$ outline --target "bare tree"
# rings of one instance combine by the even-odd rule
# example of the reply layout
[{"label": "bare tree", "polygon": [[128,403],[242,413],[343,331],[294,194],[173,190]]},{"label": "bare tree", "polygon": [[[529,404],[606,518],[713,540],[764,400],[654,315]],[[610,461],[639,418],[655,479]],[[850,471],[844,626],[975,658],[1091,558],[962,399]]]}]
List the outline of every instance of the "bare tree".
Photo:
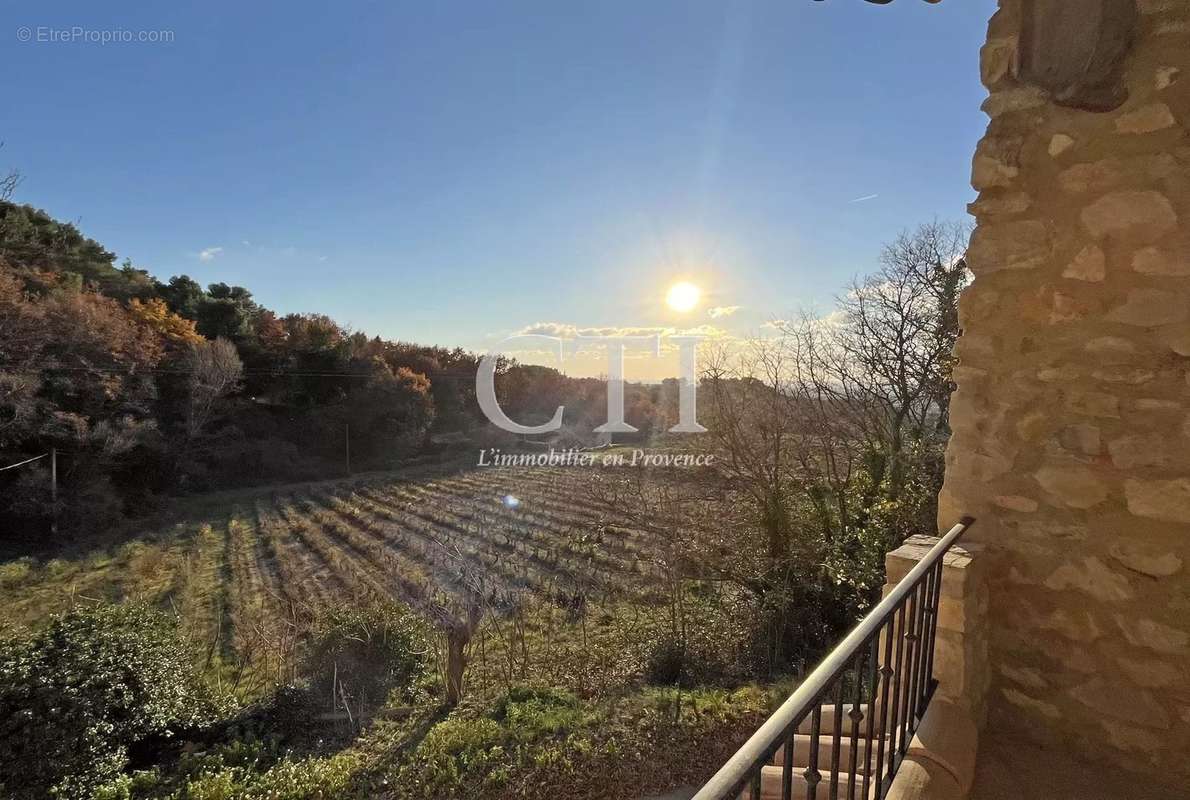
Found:
[{"label": "bare tree", "polygon": [[219,338],[213,341],[203,341],[193,346],[187,355],[186,366],[189,376],[189,398],[186,420],[186,431],[188,439],[196,438],[210,420],[218,400],[231,392],[238,386],[243,373],[242,363],[233,344],[225,339]]},{"label": "bare tree", "polygon": [[[0,201],[5,201],[11,198],[17,188],[23,179],[23,176],[17,171],[13,169],[0,177]],[[0,142],[0,148],[3,148],[3,142]]]}]

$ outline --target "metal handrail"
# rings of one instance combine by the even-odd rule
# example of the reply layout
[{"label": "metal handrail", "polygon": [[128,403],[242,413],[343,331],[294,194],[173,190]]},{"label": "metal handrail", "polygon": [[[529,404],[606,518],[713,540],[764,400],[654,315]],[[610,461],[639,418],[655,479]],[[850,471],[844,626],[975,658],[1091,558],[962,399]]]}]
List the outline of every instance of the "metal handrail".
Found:
[{"label": "metal handrail", "polygon": [[[865,671],[872,675],[865,768],[871,768],[872,717],[876,714],[876,685],[882,683],[882,724],[888,723],[888,693],[891,684],[894,689],[893,732],[882,728],[876,779],[884,769],[884,736],[891,734],[888,774],[877,784],[875,798],[883,797],[916,728],[915,717],[923,713],[933,689],[932,669],[934,636],[944,555],[976,520],[966,517],[948,531],[885,597],[855,627],[802,682],[794,692],[696,794],[692,800],[735,800],[751,782],[753,799],[760,796],[761,770],[784,743],[786,748],[781,795],[791,797],[793,734],[802,721],[812,715],[811,765],[807,769],[808,797],[814,799],[818,780],[817,762],[822,701],[837,684],[833,763],[831,767],[831,797],[838,796],[841,713],[844,706],[841,678],[852,667],[862,683]],[[899,611],[901,624],[897,631],[897,668],[892,668],[892,636],[884,637],[885,657],[879,671],[881,633],[893,624]],[[852,773],[854,777],[859,723],[863,717],[857,698],[852,710]],[[905,719],[898,721],[901,692],[905,690]],[[901,637],[911,640],[902,660]],[[910,680],[919,678],[921,685],[909,691]],[[917,702],[914,714],[909,714],[908,701]],[[855,797],[854,781],[848,788],[848,797]],[[905,673],[908,661],[913,660],[912,674]],[[922,639],[928,639],[928,652],[923,654]],[[924,583],[925,588],[918,608],[918,593]],[[868,797],[868,779],[864,779],[864,797]],[[913,606],[906,615],[906,602]]]}]

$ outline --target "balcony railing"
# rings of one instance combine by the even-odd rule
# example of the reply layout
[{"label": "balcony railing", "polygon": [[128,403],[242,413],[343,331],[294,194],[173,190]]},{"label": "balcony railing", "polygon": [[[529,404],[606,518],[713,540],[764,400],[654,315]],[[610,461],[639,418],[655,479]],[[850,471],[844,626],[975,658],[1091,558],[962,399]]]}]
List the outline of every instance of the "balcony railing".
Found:
[{"label": "balcony railing", "polygon": [[937,685],[933,676],[935,640],[945,554],[975,521],[967,516],[954,526],[929,552],[802,682],[799,687],[695,796],[694,800],[829,798],[880,800],[888,791]]}]

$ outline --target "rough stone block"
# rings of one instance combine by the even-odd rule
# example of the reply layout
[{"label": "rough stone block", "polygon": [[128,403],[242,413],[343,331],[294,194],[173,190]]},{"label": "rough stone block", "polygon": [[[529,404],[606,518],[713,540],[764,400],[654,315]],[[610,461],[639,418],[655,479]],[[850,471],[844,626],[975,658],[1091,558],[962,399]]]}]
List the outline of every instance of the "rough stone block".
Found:
[{"label": "rough stone block", "polygon": [[1170,461],[1167,442],[1169,437],[1164,434],[1132,434],[1113,439],[1108,445],[1108,451],[1115,466],[1123,470],[1132,470],[1138,468],[1163,466]]},{"label": "rough stone block", "polygon": [[1090,469],[1080,466],[1046,466],[1034,473],[1034,477],[1045,491],[1065,507],[1084,509],[1094,507],[1108,498],[1108,485]]},{"label": "rough stone block", "polygon": [[1104,280],[1106,273],[1106,259],[1102,249],[1095,245],[1088,245],[1080,251],[1063,272],[1063,277],[1078,280],[1092,282],[1100,282]]},{"label": "rough stone block", "polygon": [[1122,115],[1115,120],[1115,127],[1118,132],[1126,134],[1144,134],[1166,129],[1174,126],[1176,122],[1168,106],[1163,103],[1154,103]]},{"label": "rough stone block", "polygon": [[1032,220],[980,225],[971,238],[967,256],[972,269],[977,275],[1005,269],[1032,269],[1042,266],[1051,255],[1052,247],[1049,231],[1043,222]]},{"label": "rough stone block", "polygon": [[1130,617],[1120,614],[1115,616],[1115,620],[1127,641],[1135,646],[1146,647],[1161,653],[1183,655],[1190,646],[1190,632],[1169,626],[1150,619]]},{"label": "rough stone block", "polygon": [[1131,599],[1134,594],[1126,577],[1114,571],[1096,557],[1085,557],[1077,563],[1063,564],[1046,579],[1045,586],[1056,591],[1071,590],[1082,592],[1108,603],[1117,603]]},{"label": "rough stone block", "polygon": [[1145,242],[1151,241],[1175,229],[1178,222],[1178,217],[1168,199],[1161,193],[1154,191],[1121,191],[1104,196],[1081,212],[1081,221],[1088,232],[1097,239],[1116,237]]},{"label": "rough stone block", "polygon": [[1148,327],[1154,327],[1182,322],[1190,318],[1190,306],[1180,294],[1162,290],[1145,288],[1136,288],[1129,291],[1124,303],[1113,309],[1108,316],[1110,320],[1127,324]]},{"label": "rough stone block", "polygon": [[1049,155],[1056,158],[1073,146],[1075,142],[1074,138],[1062,133],[1054,135],[1051,139],[1048,148]]},{"label": "rough stone block", "polygon": [[1151,480],[1131,479],[1125,480],[1125,494],[1128,510],[1139,516],[1171,522],[1182,523],[1190,523],[1190,478],[1183,477],[1169,480]]},{"label": "rough stone block", "polygon": [[1095,677],[1089,681],[1072,689],[1069,694],[1079,702],[1100,713],[1138,725],[1162,729],[1169,729],[1171,722],[1168,712],[1153,697],[1148,691],[1117,682],[1109,682],[1101,677]]},{"label": "rough stone block", "polygon": [[1183,276],[1190,275],[1190,257],[1183,255],[1171,257],[1161,250],[1155,247],[1146,247],[1133,254],[1132,269],[1137,272],[1150,275],[1177,276]]},{"label": "rough stone block", "polygon": [[1149,544],[1126,539],[1121,539],[1110,546],[1109,554],[1127,568],[1135,572],[1156,578],[1167,577],[1177,574],[1182,569],[1184,562],[1182,556],[1177,553]]}]

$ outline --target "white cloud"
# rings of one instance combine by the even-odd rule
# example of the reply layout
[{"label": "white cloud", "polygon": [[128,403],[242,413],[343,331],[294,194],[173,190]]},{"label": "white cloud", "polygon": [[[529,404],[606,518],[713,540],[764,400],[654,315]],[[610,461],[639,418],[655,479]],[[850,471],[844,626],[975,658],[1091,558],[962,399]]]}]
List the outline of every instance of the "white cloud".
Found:
[{"label": "white cloud", "polygon": [[709,316],[714,319],[730,316],[736,313],[742,307],[737,305],[732,306],[722,306],[709,308],[708,311]]},{"label": "white cloud", "polygon": [[872,194],[854,198],[848,202],[852,204],[864,202],[876,199],[879,197],[879,194]]},{"label": "white cloud", "polygon": [[223,253],[224,249],[225,248],[216,246],[214,247],[209,247],[202,250],[197,254],[198,259],[203,262],[210,262]]}]

